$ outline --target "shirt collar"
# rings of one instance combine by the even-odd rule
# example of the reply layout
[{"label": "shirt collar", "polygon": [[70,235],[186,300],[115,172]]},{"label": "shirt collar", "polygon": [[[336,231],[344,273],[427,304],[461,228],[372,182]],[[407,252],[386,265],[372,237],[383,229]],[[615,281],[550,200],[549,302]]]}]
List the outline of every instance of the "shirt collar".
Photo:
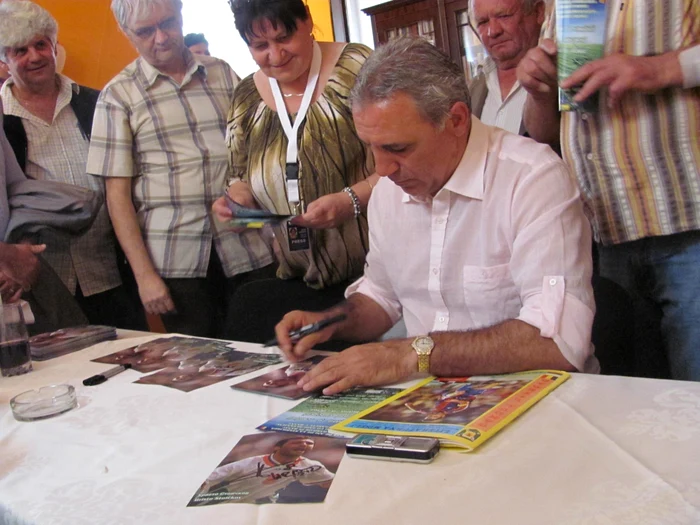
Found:
[{"label": "shirt collar", "polygon": [[[207,71],[204,65],[198,57],[190,52],[186,47],[184,51],[184,56],[186,64],[186,72],[182,82],[181,86],[185,86],[198,71],[205,79]],[[159,76],[170,78],[169,76],[163,73],[148,62],[143,57],[139,57],[138,62],[143,82],[148,90],[155,84]]]},{"label": "shirt collar", "polygon": [[[4,102],[4,113],[10,115],[27,118],[33,117],[33,115],[21,105],[12,92],[11,86],[15,84],[11,76],[3,85],[0,89],[0,95]],[[59,92],[56,104],[55,116],[65,107],[70,103],[73,93],[79,93],[80,89],[79,85],[68,77],[57,73],[59,81]]]},{"label": "shirt collar", "polygon": [[[483,200],[484,188],[484,173],[489,146],[490,126],[485,125],[478,118],[471,116],[471,128],[468,142],[460,162],[452,175],[438,193],[447,191],[461,195],[472,199]],[[428,203],[431,199],[427,197],[418,198],[404,193],[402,199],[402,203],[416,202]]]}]

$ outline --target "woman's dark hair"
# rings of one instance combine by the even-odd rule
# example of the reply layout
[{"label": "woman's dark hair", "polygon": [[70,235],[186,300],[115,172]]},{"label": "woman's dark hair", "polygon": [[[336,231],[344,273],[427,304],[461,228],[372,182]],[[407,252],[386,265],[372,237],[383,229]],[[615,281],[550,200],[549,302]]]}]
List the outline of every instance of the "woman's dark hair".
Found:
[{"label": "woman's dark hair", "polygon": [[254,22],[258,20],[268,20],[275,30],[281,24],[289,34],[296,32],[298,20],[306,21],[309,17],[306,7],[302,0],[228,0],[235,19],[235,26],[244,41],[249,44],[248,36],[255,36],[253,29]]}]

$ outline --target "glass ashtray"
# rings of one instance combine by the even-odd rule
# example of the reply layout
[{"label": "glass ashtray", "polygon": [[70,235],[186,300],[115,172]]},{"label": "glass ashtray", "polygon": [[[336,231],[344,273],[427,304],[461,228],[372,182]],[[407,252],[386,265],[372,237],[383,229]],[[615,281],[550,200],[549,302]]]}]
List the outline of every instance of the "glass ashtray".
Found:
[{"label": "glass ashtray", "polygon": [[66,384],[52,385],[43,387],[38,390],[32,390],[21,393],[11,399],[10,404],[15,419],[19,421],[35,421],[52,417],[61,414],[70,410],[77,406],[77,399],[74,387]]}]

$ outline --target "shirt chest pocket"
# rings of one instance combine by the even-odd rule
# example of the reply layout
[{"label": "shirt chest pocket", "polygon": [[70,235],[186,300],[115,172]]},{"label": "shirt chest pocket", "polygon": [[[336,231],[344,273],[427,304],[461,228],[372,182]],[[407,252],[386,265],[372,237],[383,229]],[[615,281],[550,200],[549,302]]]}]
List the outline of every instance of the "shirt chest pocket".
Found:
[{"label": "shirt chest pocket", "polygon": [[517,288],[512,279],[508,264],[488,267],[476,266],[464,266],[463,271],[463,287],[465,307],[473,322],[473,328],[481,328],[491,326],[508,319],[516,318],[522,305]]}]

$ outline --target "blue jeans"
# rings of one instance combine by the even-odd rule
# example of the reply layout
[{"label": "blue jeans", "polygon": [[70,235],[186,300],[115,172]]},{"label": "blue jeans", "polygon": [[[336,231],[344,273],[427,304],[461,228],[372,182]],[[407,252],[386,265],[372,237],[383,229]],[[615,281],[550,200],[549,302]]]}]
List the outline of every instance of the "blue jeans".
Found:
[{"label": "blue jeans", "polygon": [[635,241],[609,246],[598,245],[600,275],[617,283],[629,293],[634,303],[635,326],[634,349],[636,375],[651,377],[668,377],[669,371],[672,378],[677,379],[700,381],[700,230],[672,235],[646,238]]}]

